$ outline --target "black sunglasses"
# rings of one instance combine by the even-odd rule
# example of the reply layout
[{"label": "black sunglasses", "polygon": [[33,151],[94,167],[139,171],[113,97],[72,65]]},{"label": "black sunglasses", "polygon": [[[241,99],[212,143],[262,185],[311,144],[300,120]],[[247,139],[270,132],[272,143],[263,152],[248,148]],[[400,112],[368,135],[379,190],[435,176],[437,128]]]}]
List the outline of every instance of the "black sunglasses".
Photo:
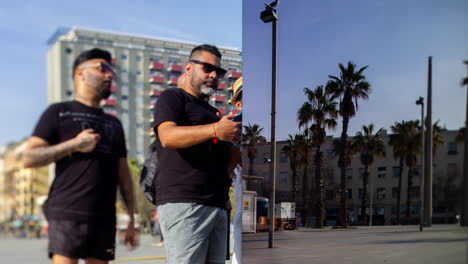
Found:
[{"label": "black sunglasses", "polygon": [[219,78],[223,78],[224,76],[227,72],[225,69],[218,67],[209,63],[197,60],[191,60],[188,62],[190,62],[203,65],[203,71],[206,73],[210,73],[214,71],[216,71],[216,73]]}]

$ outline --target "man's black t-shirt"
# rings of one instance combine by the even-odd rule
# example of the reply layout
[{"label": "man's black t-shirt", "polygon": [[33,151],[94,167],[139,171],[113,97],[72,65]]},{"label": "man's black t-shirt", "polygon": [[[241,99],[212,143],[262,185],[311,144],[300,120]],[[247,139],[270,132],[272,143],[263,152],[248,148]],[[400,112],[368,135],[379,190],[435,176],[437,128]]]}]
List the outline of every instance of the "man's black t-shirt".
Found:
[{"label": "man's black t-shirt", "polygon": [[90,128],[101,137],[95,149],[89,153],[76,152],[56,162],[56,175],[44,207],[45,213],[48,219],[56,219],[85,220],[97,217],[115,217],[115,205],[119,158],[126,157],[125,137],[120,121],[116,118],[105,113],[100,109],[89,107],[76,101],[52,104],[42,115],[32,135],[46,140],[51,146],[73,138],[82,131]]},{"label": "man's black t-shirt", "polygon": [[[160,165],[156,181],[156,201],[157,205],[168,203],[190,202],[224,208],[228,197],[229,181],[227,170],[229,143],[220,140],[216,145],[210,140],[200,144],[181,149],[174,149],[164,148],[158,143],[157,148]],[[154,112],[154,129],[157,134],[157,127],[162,123],[168,121],[174,122],[179,126],[191,126],[209,124],[219,121],[217,114],[217,109],[211,106],[206,102],[186,92],[181,88],[165,90],[158,99]]]}]

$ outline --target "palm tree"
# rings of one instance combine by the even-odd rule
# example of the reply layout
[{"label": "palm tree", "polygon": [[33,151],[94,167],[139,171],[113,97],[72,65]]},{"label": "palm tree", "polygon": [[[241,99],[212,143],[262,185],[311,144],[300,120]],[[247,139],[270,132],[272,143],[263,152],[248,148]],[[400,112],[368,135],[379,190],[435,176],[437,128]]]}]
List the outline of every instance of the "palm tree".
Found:
[{"label": "palm tree", "polygon": [[[468,85],[468,77],[464,77],[466,78],[463,78],[461,82],[461,86],[463,86]],[[466,61],[462,62],[468,67],[468,60]]]},{"label": "palm tree", "polygon": [[313,148],[313,144],[311,139],[310,130],[307,128],[305,128],[299,138],[299,165],[303,170],[301,190],[302,188],[302,199],[301,214],[301,218],[302,226],[305,226],[307,221],[307,217],[309,214],[309,208],[310,198],[308,197],[309,191],[308,172],[310,164],[311,156],[310,154]]},{"label": "palm tree", "polygon": [[419,121],[408,121],[406,129],[404,130],[406,139],[405,150],[405,161],[407,168],[408,166],[407,187],[406,214],[406,217],[411,217],[411,196],[412,178],[415,169],[417,165],[417,157],[421,150],[421,132],[419,128]]},{"label": "palm tree", "polygon": [[244,144],[247,144],[247,153],[249,160],[249,167],[248,171],[249,175],[254,175],[254,160],[257,156],[258,152],[256,147],[258,143],[262,143],[266,142],[266,138],[261,135],[263,128],[256,124],[251,125],[250,123],[246,126],[244,126],[244,130],[245,132],[242,136],[242,140]]},{"label": "palm tree", "polygon": [[312,136],[312,142],[316,150],[314,161],[315,169],[315,184],[316,188],[315,192],[316,214],[317,219],[316,224],[316,228],[322,228],[323,226],[324,205],[323,198],[324,188],[323,184],[322,165],[323,164],[321,146],[325,143],[326,135],[326,129],[334,129],[336,126],[337,111],[335,97],[325,93],[324,86],[320,85],[313,91],[307,88],[304,88],[304,92],[307,98],[307,100],[299,110],[300,116],[300,125],[305,123],[312,122],[312,124],[309,129]]},{"label": "palm tree", "polygon": [[[353,140],[347,140],[347,145],[345,149],[346,152],[344,160],[344,164],[339,165],[340,168],[342,166],[349,167],[352,161],[353,156],[356,154],[357,150],[355,144]],[[339,157],[344,148],[342,146],[342,142],[340,138],[337,138],[333,140],[333,152],[335,157]]]},{"label": "palm tree", "polygon": [[433,130],[432,145],[432,151],[433,159],[434,159],[437,152],[437,148],[438,146],[443,144],[444,143],[444,139],[442,133],[442,132],[446,130],[446,129],[438,125],[439,120],[433,124],[432,132]]},{"label": "palm tree", "polygon": [[400,215],[401,199],[402,181],[403,167],[405,163],[408,168],[407,181],[406,217],[411,217],[411,197],[412,177],[414,173],[414,170],[417,165],[417,156],[421,149],[421,145],[420,141],[421,135],[419,127],[419,121],[403,121],[399,123],[397,121],[394,126],[391,127],[393,134],[391,135],[389,144],[392,146],[394,158],[399,160],[399,172],[397,206],[397,216],[396,220],[397,224],[400,224]]},{"label": "palm tree", "polygon": [[[341,142],[342,149],[339,157],[338,164],[345,164],[344,160],[346,155],[346,150],[348,137],[347,133],[349,121],[356,113],[358,109],[358,99],[367,99],[370,92],[370,85],[363,74],[364,71],[368,66],[363,67],[356,71],[356,65],[349,61],[347,67],[340,63],[339,65],[340,71],[340,77],[329,75],[330,80],[328,82],[326,87],[327,93],[330,93],[339,98],[339,114],[343,117],[342,124]],[[341,181],[340,185],[341,193],[341,223],[343,227],[347,227],[347,216],[346,191],[346,167],[342,166],[340,170]]]},{"label": "palm tree", "polygon": [[284,146],[282,150],[288,158],[291,171],[292,171],[292,175],[293,195],[293,200],[296,205],[297,203],[296,199],[297,191],[297,171],[299,167],[299,162],[300,150],[303,139],[302,140],[302,135],[298,134],[296,134],[293,136],[289,134],[289,136],[288,145]]},{"label": "palm tree", "polygon": [[461,143],[465,142],[464,141],[465,129],[465,127],[461,127],[463,128],[460,128],[456,137],[456,142]]},{"label": "palm tree", "polygon": [[381,137],[381,134],[383,130],[381,127],[374,135],[374,126],[372,123],[368,126],[363,126],[362,129],[364,133],[358,131],[355,138],[355,144],[357,149],[360,153],[360,159],[365,168],[363,179],[363,190],[361,198],[362,199],[361,206],[361,220],[366,221],[367,217],[366,213],[367,203],[367,188],[369,173],[369,168],[374,161],[374,157],[385,157],[385,145]]}]

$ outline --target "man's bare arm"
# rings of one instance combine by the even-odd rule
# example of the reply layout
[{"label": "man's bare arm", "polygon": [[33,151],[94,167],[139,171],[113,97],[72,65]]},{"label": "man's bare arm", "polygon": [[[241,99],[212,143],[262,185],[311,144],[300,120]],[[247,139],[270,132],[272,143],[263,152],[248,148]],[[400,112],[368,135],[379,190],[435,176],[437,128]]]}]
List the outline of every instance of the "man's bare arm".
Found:
[{"label": "man's bare arm", "polygon": [[127,159],[125,158],[120,158],[118,166],[118,184],[121,195],[132,223],[133,223],[134,219],[134,198],[133,183],[130,174],[128,166]]},{"label": "man's bare arm", "polygon": [[129,244],[133,249],[138,245],[137,236],[135,232],[135,228],[134,209],[135,204],[133,184],[130,174],[128,166],[127,159],[125,158],[120,158],[118,166],[118,184],[121,195],[127,210],[127,212],[130,218],[127,228],[125,232],[125,243],[129,243]]},{"label": "man's bare arm", "polygon": [[91,152],[95,147],[99,139],[99,135],[94,133],[92,129],[88,129],[83,131],[74,138],[52,146],[45,140],[39,137],[33,136],[28,139],[27,145],[22,154],[23,165],[27,168],[44,166],[59,160],[75,152]]},{"label": "man's bare arm", "polygon": [[161,123],[158,127],[158,133],[162,146],[166,148],[185,148],[193,146],[214,138],[215,134],[217,139],[237,143],[240,138],[241,128],[241,123],[232,121],[232,119],[237,115],[226,115],[219,121],[215,123],[205,125],[189,126],[179,126],[174,122],[169,121]]}]

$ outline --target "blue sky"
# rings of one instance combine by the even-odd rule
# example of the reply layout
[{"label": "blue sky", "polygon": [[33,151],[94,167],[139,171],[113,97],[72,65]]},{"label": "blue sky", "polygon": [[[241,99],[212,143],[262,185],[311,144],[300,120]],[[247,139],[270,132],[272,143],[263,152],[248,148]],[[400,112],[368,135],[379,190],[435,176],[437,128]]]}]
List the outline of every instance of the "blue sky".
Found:
[{"label": "blue sky", "polygon": [[221,46],[242,49],[242,19],[241,1],[221,0],[179,1],[143,0],[125,1],[53,1],[44,1],[7,1],[0,6],[0,48],[3,52],[0,62],[0,121],[2,125],[0,132],[0,146],[29,136],[39,116],[47,105],[46,57],[48,48],[46,42],[59,26],[70,27],[74,26],[166,38],[202,43],[209,43]]},{"label": "blue sky", "polygon": [[[460,86],[460,79],[468,74],[462,61],[468,59],[468,4],[465,0],[435,1],[415,0],[411,1],[401,0],[388,1],[362,0],[351,1],[283,0],[277,8],[279,12],[278,45],[277,135],[277,140],[287,139],[287,135],[298,132],[296,114],[305,99],[303,92],[304,86],[312,89],[327,82],[329,75],[339,75],[338,62],[346,64],[350,59],[359,67],[370,65],[364,73],[373,87],[368,101],[359,101],[359,109],[356,117],[351,119],[348,134],[353,136],[363,126],[373,122],[377,128],[383,127],[387,129],[397,121],[420,118],[420,107],[414,104],[418,97],[427,95],[427,66],[428,56],[433,56],[433,121],[440,120],[439,124],[450,129],[458,129],[463,125],[465,116],[466,90]],[[260,12],[264,9],[263,0],[243,0],[243,6],[244,104],[244,123],[259,124],[264,128],[264,137],[270,138],[271,80],[271,24],[264,24],[259,18]],[[336,136],[341,133],[341,125],[332,134]]]}]

